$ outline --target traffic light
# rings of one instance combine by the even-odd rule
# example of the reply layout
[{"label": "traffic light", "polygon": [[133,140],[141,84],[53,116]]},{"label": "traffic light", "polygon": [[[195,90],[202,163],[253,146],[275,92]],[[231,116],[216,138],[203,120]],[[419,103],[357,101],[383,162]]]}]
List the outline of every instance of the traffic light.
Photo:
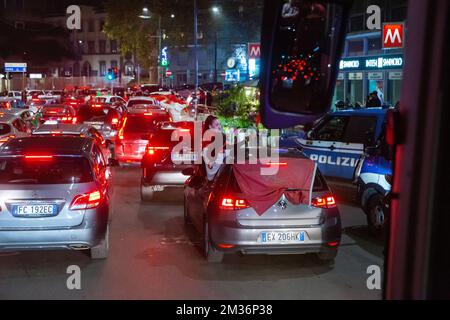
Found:
[{"label": "traffic light", "polygon": [[112,81],[116,79],[115,73],[114,73],[113,69],[109,68],[106,74],[106,79],[110,81]]},{"label": "traffic light", "polygon": [[114,77],[114,79],[118,78],[119,74],[119,70],[118,67],[114,67],[112,71],[113,71]]}]

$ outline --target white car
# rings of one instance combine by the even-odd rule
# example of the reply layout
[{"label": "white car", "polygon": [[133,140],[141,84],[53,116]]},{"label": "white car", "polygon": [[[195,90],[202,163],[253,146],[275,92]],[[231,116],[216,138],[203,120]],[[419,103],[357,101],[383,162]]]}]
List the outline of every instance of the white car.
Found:
[{"label": "white car", "polygon": [[136,105],[153,105],[151,106],[159,107],[160,105],[159,101],[151,97],[143,96],[135,96],[137,97],[132,97],[127,101],[126,108],[129,109]]},{"label": "white car", "polygon": [[[126,102],[122,97],[114,95],[104,95],[100,96],[97,96],[92,98],[93,102],[95,103],[108,104],[112,104],[117,102],[121,102],[124,104],[126,104]],[[87,100],[90,101],[92,100]]]},{"label": "white car", "polygon": [[6,142],[10,139],[18,137],[25,137],[30,135],[31,130],[24,120],[19,116],[12,114],[4,113],[0,113],[0,146]]},{"label": "white car", "polygon": [[21,92],[19,91],[9,91],[7,95],[1,96],[0,97],[0,101],[8,101],[18,99],[20,100],[21,98]]}]

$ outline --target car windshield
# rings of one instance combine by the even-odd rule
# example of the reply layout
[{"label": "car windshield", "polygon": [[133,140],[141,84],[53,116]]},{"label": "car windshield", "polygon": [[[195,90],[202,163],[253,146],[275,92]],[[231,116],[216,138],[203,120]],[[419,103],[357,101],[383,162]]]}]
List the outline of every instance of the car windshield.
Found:
[{"label": "car windshield", "polygon": [[55,157],[49,160],[33,159],[25,159],[24,157],[14,158],[4,158],[0,157],[0,184],[57,184],[84,183],[93,181],[93,178],[89,162],[85,157]]},{"label": "car windshield", "polygon": [[134,106],[141,105],[149,105],[151,106],[155,104],[152,101],[144,99],[135,99],[137,100],[132,100],[128,101],[128,108],[130,108]]}]

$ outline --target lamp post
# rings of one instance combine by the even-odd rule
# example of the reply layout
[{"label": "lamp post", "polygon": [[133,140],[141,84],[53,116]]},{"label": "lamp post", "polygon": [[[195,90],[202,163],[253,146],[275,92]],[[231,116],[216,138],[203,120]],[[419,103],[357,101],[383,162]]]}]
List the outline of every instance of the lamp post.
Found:
[{"label": "lamp post", "polygon": [[[217,82],[217,57],[218,37],[218,33],[217,20],[214,23],[215,27],[214,44],[214,83]],[[215,6],[211,8],[211,10],[214,16],[216,16],[217,19],[220,15],[220,8],[216,6]]]},{"label": "lamp post", "polygon": [[[158,38],[158,57],[161,51],[161,41],[162,37],[161,30],[161,16],[162,15],[158,14],[158,28],[157,35],[155,36],[149,36],[149,38]],[[151,19],[151,15],[149,9],[145,7],[142,9],[142,13],[138,17],[142,19]],[[158,83],[160,86],[162,82],[161,72],[159,64],[160,63],[157,63]],[[159,62],[159,58],[158,61]]]},{"label": "lamp post", "polygon": [[198,89],[198,41],[197,37],[198,29],[198,13],[197,2],[198,1],[194,0],[194,45],[195,65],[195,95],[196,99],[194,100],[195,112],[195,120],[197,120],[198,112],[198,99],[197,95]]}]

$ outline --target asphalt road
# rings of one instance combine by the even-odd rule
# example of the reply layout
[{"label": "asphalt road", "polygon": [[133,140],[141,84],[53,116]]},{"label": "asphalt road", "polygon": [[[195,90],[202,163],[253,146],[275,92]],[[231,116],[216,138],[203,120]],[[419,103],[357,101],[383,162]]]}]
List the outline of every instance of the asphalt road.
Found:
[{"label": "asphalt road", "polygon": [[[181,189],[165,192],[155,203],[141,204],[139,196],[139,170],[135,168],[114,169],[113,177],[115,186],[113,215],[110,233],[110,257],[105,261],[91,261],[87,255],[81,252],[61,251],[21,252],[0,253],[0,299],[297,299],[381,299],[381,290],[368,290],[366,285],[368,265],[383,265],[382,242],[369,236],[363,213],[351,200],[351,190],[339,186],[334,188],[342,217],[344,232],[342,244],[334,266],[320,265],[313,255],[294,256],[236,255],[226,256],[222,264],[211,265],[204,261],[201,255],[199,235],[191,228],[185,228],[183,224],[183,201]],[[81,270],[81,289],[69,290],[65,284],[69,275],[66,271],[69,265],[78,265]]]}]

